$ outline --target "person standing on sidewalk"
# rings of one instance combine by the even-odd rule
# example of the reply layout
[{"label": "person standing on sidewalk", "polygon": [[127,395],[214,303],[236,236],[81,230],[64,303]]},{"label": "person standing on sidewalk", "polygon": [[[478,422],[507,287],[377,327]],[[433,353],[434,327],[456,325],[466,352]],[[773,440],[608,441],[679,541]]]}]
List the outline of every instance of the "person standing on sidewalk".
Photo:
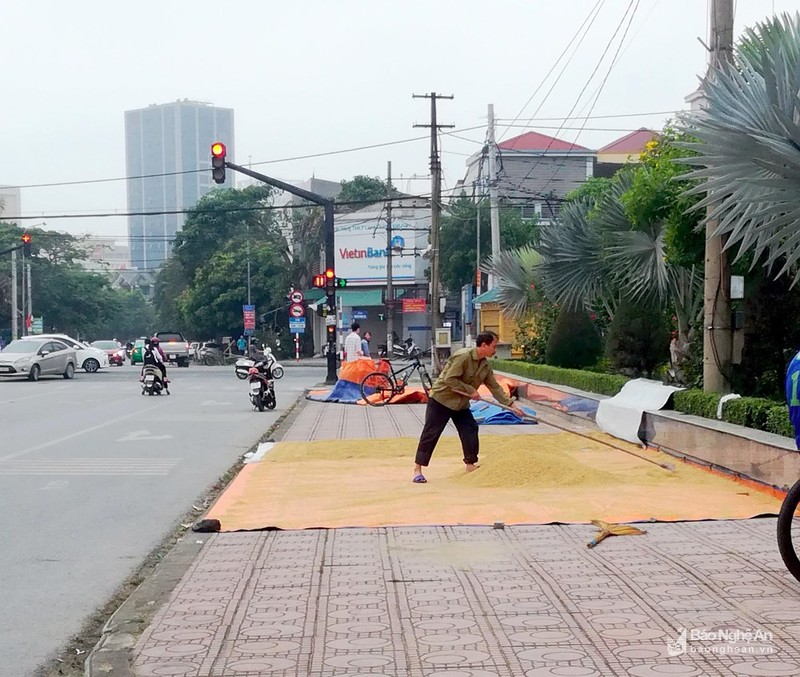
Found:
[{"label": "person standing on sidewalk", "polygon": [[423,428],[416,453],[413,482],[418,484],[428,482],[421,470],[429,465],[434,449],[447,423],[452,420],[457,429],[461,442],[466,473],[477,469],[479,447],[478,426],[469,407],[471,400],[481,400],[476,388],[485,384],[500,403],[512,407],[521,418],[524,414],[508,396],[495,379],[487,358],[494,356],[498,340],[497,334],[488,331],[477,335],[475,347],[458,350],[450,358],[430,391]]},{"label": "person standing on sidewalk", "polygon": [[357,322],[353,322],[351,326],[351,333],[345,337],[344,346],[344,350],[347,362],[352,362],[356,360],[362,355],[361,346],[360,326]]}]

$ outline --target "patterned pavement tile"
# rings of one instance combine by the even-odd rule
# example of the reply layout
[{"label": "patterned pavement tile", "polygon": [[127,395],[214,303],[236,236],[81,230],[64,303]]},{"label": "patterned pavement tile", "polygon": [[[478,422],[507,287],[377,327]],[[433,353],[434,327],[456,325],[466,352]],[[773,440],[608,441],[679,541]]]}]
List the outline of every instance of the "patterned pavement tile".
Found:
[{"label": "patterned pavement tile", "polygon": [[774,518],[742,521],[648,524],[645,537],[608,539],[594,549],[584,547],[595,529],[587,525],[518,526],[497,530],[481,527],[415,527],[214,534],[134,649],[137,676],[178,675],[189,677],[268,675],[276,677],[380,676],[483,677],[614,675],[641,677],[728,675],[800,675],[800,586],[784,571],[774,540]]}]

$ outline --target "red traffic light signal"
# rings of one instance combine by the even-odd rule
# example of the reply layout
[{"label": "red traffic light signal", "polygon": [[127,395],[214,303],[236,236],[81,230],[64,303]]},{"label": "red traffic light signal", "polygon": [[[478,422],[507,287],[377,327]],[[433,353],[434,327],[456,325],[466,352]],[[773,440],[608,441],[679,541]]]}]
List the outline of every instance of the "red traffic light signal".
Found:
[{"label": "red traffic light signal", "polygon": [[325,278],[329,280],[333,280],[335,277],[335,273],[334,269],[330,268],[327,268],[325,272]]},{"label": "red traffic light signal", "polygon": [[320,274],[313,276],[312,282],[314,287],[320,288],[324,288],[326,283],[325,282],[325,276]]},{"label": "red traffic light signal", "polygon": [[220,142],[214,142],[211,147],[212,177],[215,183],[220,184],[225,183],[226,179],[225,163],[226,161],[226,146]]},{"label": "red traffic light signal", "polygon": [[23,246],[23,256],[31,256],[31,239],[32,241],[31,234],[25,233],[20,237],[23,243],[22,248]]},{"label": "red traffic light signal", "polygon": [[329,342],[333,342],[335,341],[336,333],[336,329],[335,325],[328,325],[326,326],[327,334],[327,338]]}]

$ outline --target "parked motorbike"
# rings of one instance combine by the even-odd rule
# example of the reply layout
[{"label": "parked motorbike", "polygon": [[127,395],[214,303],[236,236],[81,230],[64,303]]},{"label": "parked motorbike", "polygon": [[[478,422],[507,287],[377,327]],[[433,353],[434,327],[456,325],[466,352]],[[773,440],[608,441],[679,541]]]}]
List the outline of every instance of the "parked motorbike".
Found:
[{"label": "parked motorbike", "polygon": [[[410,336],[401,343],[398,336],[393,332],[393,336],[394,344],[392,348],[392,357],[399,359],[408,359],[417,354],[423,353],[416,344],[411,336]],[[383,358],[387,357],[388,353],[386,344],[379,344],[378,349],[378,357]]]},{"label": "parked motorbike", "polygon": [[269,375],[269,371],[263,373],[258,367],[254,366],[248,370],[249,388],[249,395],[251,403],[261,412],[266,408],[271,410],[275,408],[277,404],[274,387],[274,381]]},{"label": "parked motorbike", "polygon": [[141,395],[161,395],[164,391],[168,396],[170,393],[167,384],[162,380],[160,368],[154,365],[145,365],[143,368],[143,378],[141,384]]},{"label": "parked motorbike", "polygon": [[[284,376],[284,368],[278,363],[271,350],[268,346],[264,351],[263,359],[267,361],[270,370],[274,379],[278,380]],[[235,362],[235,373],[237,377],[242,380],[248,378],[249,369],[256,364],[256,360],[245,357],[242,357]]]}]

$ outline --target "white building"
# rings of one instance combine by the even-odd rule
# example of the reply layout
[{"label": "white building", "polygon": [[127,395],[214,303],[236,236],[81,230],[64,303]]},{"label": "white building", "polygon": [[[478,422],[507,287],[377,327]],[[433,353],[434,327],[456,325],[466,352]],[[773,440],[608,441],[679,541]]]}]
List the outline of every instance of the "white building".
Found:
[{"label": "white building", "polygon": [[5,221],[16,221],[21,215],[21,193],[19,188],[14,186],[0,186],[0,220]]}]

